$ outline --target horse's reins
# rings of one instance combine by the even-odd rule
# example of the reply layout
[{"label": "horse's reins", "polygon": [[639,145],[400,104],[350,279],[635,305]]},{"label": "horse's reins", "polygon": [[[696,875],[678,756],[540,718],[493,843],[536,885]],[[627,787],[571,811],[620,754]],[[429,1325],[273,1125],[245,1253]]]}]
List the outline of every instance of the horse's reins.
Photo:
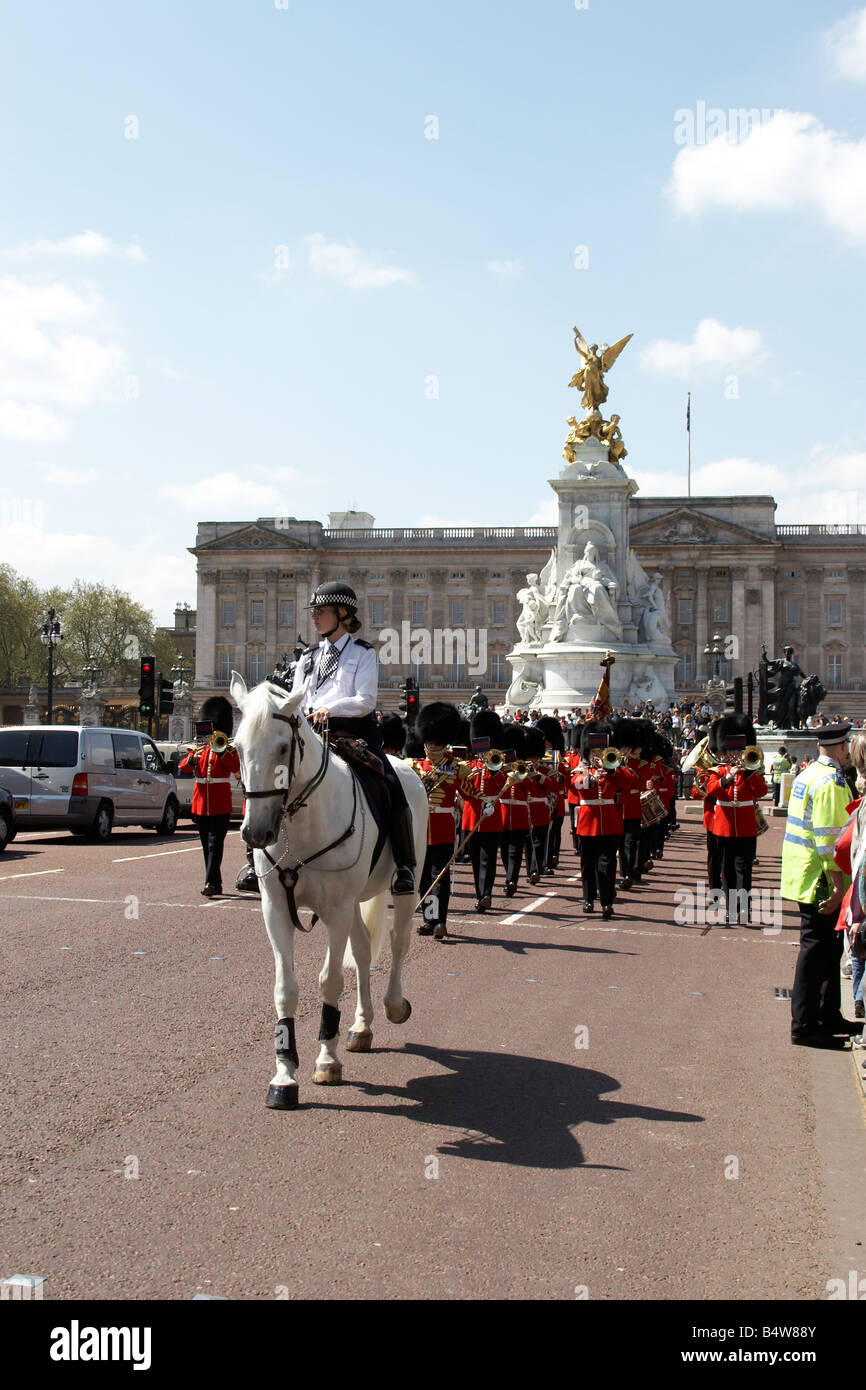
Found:
[{"label": "horse's reins", "polygon": [[[299,721],[296,715],[286,715],[272,711],[272,717],[289,724],[292,731],[287,786],[283,789],[253,791],[245,790],[246,799],[258,799],[278,795],[284,797],[280,813],[280,827],[287,816],[290,821],[296,813],[307,805],[307,798],[322,782],[327,772],[330,758],[330,740],[327,726],[322,739],[323,750],[321,763],[317,771],[290,803],[289,794],[294,775],[296,750],[298,750],[298,764],[302,763],[304,755],[304,743],[298,736]],[[271,870],[266,871],[266,875],[276,869],[280,881],[286,893],[289,912],[293,926],[302,931],[310,931],[318,918],[314,915],[309,927],[305,928],[300,921],[295,900],[295,890],[301,869],[323,856],[344,842],[354,831],[357,806],[357,778],[352,774],[353,802],[350,825],[340,836],[315,853],[299,861],[292,867],[281,867],[264,847],[262,852],[271,864]]]}]

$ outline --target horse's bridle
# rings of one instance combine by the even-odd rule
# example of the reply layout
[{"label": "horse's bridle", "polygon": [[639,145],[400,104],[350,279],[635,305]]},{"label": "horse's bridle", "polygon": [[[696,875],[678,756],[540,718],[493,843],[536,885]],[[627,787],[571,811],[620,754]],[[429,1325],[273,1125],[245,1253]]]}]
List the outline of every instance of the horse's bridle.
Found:
[{"label": "horse's bridle", "polygon": [[[283,802],[279,815],[277,838],[283,821],[287,816],[290,821],[296,813],[307,805],[307,798],[322,782],[327,772],[330,759],[330,739],[327,725],[322,740],[323,749],[321,763],[316,772],[290,802],[289,795],[294,776],[296,757],[299,766],[303,762],[304,744],[299,735],[300,721],[296,715],[285,715],[272,710],[272,717],[288,724],[291,730],[291,744],[289,756],[287,787],[267,790],[251,791],[243,788],[246,799],[260,799],[272,796],[282,796]],[[295,898],[295,890],[301,868],[313,862],[343,843],[354,831],[357,806],[357,778],[352,774],[353,804],[350,824],[342,834],[323,848],[289,868],[279,868],[279,861],[273,858],[266,847],[261,850],[272,866],[265,876],[275,869],[286,893],[290,917],[294,926],[301,931],[310,931],[316,920],[314,915],[309,928],[304,928],[299,919]]]}]

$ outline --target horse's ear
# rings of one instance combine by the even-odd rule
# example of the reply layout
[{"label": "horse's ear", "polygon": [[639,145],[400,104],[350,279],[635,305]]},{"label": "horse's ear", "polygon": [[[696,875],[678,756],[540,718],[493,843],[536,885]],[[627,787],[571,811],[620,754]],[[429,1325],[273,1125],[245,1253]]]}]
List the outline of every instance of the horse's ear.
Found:
[{"label": "horse's ear", "polygon": [[230,693],[237,707],[242,711],[248,692],[247,685],[242,675],[235,671],[232,671],[230,683]]}]

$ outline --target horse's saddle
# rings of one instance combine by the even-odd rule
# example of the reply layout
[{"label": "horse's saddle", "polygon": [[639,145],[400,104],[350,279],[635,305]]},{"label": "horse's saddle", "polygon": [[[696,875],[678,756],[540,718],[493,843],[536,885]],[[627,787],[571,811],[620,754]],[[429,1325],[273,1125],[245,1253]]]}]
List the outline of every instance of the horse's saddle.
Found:
[{"label": "horse's saddle", "polygon": [[331,750],[348,763],[357,778],[369,807],[378,831],[370,867],[371,871],[377,862],[387,838],[391,814],[391,797],[381,758],[372,752],[365,740],[339,735],[331,739]]}]

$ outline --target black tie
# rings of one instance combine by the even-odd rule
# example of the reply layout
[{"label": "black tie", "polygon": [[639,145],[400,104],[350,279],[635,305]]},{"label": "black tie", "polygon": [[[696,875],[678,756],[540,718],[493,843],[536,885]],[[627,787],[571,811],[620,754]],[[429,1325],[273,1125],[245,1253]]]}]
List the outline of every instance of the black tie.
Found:
[{"label": "black tie", "polygon": [[340,653],[336,646],[330,643],[320,661],[316,689],[333,676],[337,669],[340,657]]}]

